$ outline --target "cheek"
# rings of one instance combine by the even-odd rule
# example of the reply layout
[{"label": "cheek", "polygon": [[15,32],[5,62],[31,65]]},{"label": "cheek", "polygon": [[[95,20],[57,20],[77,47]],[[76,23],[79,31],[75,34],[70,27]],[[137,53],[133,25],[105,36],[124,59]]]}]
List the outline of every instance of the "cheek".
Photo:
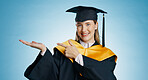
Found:
[{"label": "cheek", "polygon": [[78,35],[82,34],[81,33],[81,29],[77,28]]},{"label": "cheek", "polygon": [[81,32],[81,28],[80,27],[76,29],[78,30],[76,31]]},{"label": "cheek", "polygon": [[89,32],[91,32],[91,34],[93,34],[95,30],[96,29],[92,26],[88,28]]}]

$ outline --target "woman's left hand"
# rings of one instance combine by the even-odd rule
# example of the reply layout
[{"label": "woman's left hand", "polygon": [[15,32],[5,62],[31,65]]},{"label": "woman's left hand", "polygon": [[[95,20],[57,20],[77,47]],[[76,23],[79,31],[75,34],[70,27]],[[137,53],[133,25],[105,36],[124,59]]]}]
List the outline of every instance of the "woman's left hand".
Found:
[{"label": "woman's left hand", "polygon": [[79,54],[80,54],[78,50],[75,46],[75,44],[74,46],[70,40],[67,41],[69,42],[70,46],[60,43],[57,43],[57,45],[64,47],[65,47],[65,54],[64,55],[69,58],[74,58],[75,59],[78,55]]}]

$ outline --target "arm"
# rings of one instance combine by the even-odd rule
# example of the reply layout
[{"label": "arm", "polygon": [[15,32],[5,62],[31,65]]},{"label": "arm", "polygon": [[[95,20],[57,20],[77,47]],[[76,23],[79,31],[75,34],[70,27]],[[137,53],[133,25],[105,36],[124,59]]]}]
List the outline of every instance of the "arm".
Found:
[{"label": "arm", "polygon": [[24,74],[26,78],[27,77],[28,79],[35,80],[47,80],[52,79],[53,80],[57,80],[57,76],[58,72],[57,66],[56,66],[52,55],[50,51],[47,49],[43,57],[41,54],[38,55],[36,59],[26,70]]},{"label": "arm", "polygon": [[83,77],[84,77],[90,80],[116,80],[116,78],[113,73],[116,63],[115,62],[115,57],[113,56],[109,58],[102,61],[98,61],[87,57],[85,56],[83,56],[84,66],[82,66],[76,62],[74,60],[74,67],[78,73],[81,73]]}]

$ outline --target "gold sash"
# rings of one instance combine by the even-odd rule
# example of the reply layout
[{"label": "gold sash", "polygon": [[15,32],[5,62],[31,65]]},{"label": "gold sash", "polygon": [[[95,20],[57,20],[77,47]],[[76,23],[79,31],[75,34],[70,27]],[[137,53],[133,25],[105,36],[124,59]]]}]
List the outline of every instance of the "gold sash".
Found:
[{"label": "gold sash", "polygon": [[[116,56],[115,59],[115,63],[117,60],[117,56],[109,49],[105,47],[102,47],[102,45],[95,45],[88,48],[85,48],[80,44],[76,41],[71,39],[69,40],[71,41],[73,45],[75,45],[79,52],[81,54],[90,58],[100,61],[104,60],[114,55]],[[61,46],[56,46],[57,49],[64,54],[65,48]],[[68,41],[68,40],[64,42],[63,43],[63,44],[68,45],[70,45]],[[72,62],[73,62],[73,59],[69,58]]]}]

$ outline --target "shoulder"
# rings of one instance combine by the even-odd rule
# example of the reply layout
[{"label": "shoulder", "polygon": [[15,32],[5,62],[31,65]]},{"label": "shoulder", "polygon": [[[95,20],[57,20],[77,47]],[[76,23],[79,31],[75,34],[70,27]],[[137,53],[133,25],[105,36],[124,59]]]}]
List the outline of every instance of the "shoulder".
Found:
[{"label": "shoulder", "polygon": [[106,52],[106,53],[112,55],[108,58],[107,59],[111,60],[115,60],[116,63],[117,59],[117,55],[110,49],[106,47],[105,46]]}]

